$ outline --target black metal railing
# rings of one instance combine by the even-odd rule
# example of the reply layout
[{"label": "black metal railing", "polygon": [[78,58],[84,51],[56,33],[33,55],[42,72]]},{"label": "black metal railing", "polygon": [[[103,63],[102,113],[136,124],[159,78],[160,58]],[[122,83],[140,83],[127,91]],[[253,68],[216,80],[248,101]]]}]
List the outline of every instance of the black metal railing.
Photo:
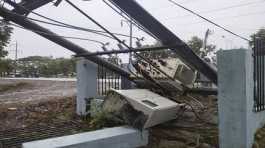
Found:
[{"label": "black metal railing", "polygon": [[253,53],[254,61],[254,111],[258,112],[263,111],[265,110],[265,71],[265,42],[264,40],[256,39],[254,41]]},{"label": "black metal railing", "polygon": [[106,68],[101,65],[98,65],[97,88],[97,92],[99,96],[105,96],[107,93],[111,88],[116,89],[120,89],[121,87],[121,76],[118,74]]}]

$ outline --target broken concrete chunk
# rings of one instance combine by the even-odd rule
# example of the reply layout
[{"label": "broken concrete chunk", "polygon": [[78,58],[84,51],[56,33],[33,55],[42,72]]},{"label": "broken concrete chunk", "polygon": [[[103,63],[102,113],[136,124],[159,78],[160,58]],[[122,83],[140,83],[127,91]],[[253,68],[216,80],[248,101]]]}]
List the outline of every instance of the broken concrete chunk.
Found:
[{"label": "broken concrete chunk", "polygon": [[176,118],[177,113],[182,105],[172,101],[166,98],[145,89],[131,89],[129,90],[112,90],[108,95],[103,105],[103,111],[112,113],[121,118],[125,121],[125,123],[137,128],[141,129],[145,129],[165,122]]}]

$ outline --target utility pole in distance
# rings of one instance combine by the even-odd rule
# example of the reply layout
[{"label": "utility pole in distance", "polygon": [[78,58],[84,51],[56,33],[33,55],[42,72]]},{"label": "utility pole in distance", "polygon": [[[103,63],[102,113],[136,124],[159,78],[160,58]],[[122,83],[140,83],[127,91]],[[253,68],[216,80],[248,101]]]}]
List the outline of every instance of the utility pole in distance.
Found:
[{"label": "utility pole in distance", "polygon": [[15,48],[15,61],[17,61],[18,57],[18,44],[16,40],[15,46],[16,50]]},{"label": "utility pole in distance", "polygon": [[15,46],[15,49],[13,50],[8,50],[8,51],[12,52],[10,51],[15,52],[14,63],[14,73],[16,77],[17,68],[18,54],[18,50],[19,52],[18,47],[18,43],[16,40],[15,42],[10,44],[9,46]]},{"label": "utility pole in distance", "polygon": [[[121,20],[121,26],[123,26],[123,22],[127,23],[129,25],[130,29],[130,36],[129,34],[130,38],[130,48],[132,48],[133,44],[132,46],[133,42],[133,24],[132,19],[128,20]],[[129,64],[131,62],[132,58],[132,53],[129,53]]]},{"label": "utility pole in distance", "polygon": [[16,78],[17,71],[17,67],[18,53],[18,44],[16,40],[15,47],[15,76]]},{"label": "utility pole in distance", "polygon": [[[130,19],[130,48],[132,48],[132,44],[133,40],[132,41],[133,31],[133,26],[132,19]],[[133,62],[132,61],[132,53],[129,53],[129,63]]]}]

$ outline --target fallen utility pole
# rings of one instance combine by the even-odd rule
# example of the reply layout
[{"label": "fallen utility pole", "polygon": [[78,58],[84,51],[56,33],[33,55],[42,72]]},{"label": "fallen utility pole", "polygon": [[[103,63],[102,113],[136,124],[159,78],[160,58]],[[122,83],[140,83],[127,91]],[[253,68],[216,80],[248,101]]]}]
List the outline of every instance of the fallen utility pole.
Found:
[{"label": "fallen utility pole", "polygon": [[[83,48],[63,38],[51,31],[29,20],[24,16],[15,13],[3,7],[0,7],[0,16],[9,21],[11,21],[27,29],[32,31],[41,36],[65,48],[73,52],[78,55],[81,54],[90,54],[90,52],[89,52]],[[133,77],[131,77],[131,73],[130,73],[124,69],[101,58],[97,56],[94,56],[90,57],[86,57],[86,59],[87,59],[110,70],[131,81],[137,83]]]},{"label": "fallen utility pole", "polygon": [[205,95],[217,95],[218,93],[217,88],[193,88],[192,89],[188,89],[187,88],[186,93],[196,94]]},{"label": "fallen utility pole", "polygon": [[[9,21],[11,21],[29,30],[31,30],[37,34],[61,46],[73,52],[78,55],[85,54],[90,54],[90,52],[83,48],[61,37],[55,33],[33,22],[29,20],[24,16],[15,13],[3,7],[0,7],[0,16]],[[131,77],[131,74],[127,71],[120,67],[105,60],[104,59],[97,56],[93,56],[91,57],[87,57],[85,58],[99,65],[101,65],[116,73],[117,73],[123,77],[127,78],[129,80],[137,83],[133,77]],[[183,45],[178,45],[181,46]]]},{"label": "fallen utility pole", "polygon": [[[28,15],[30,12],[31,11],[40,7],[49,3],[53,1],[54,0],[24,0],[19,3],[17,4],[24,8],[24,9],[20,8],[16,8],[13,10],[12,11],[19,14],[24,15]],[[26,7],[27,10],[25,10]],[[30,11],[27,11],[28,10]]]},{"label": "fallen utility pole", "polygon": [[[91,54],[87,50],[63,38],[51,31],[29,20],[23,16],[16,14],[13,12],[3,7],[0,7],[0,15],[4,18],[9,21],[11,21],[27,29],[31,30],[37,34],[71,51],[77,54]],[[95,56],[93,57],[89,57],[85,58],[99,65],[102,65],[126,78],[130,80],[132,80],[130,77],[130,73],[120,67],[109,62],[99,57]]]},{"label": "fallen utility pole", "polygon": [[134,0],[111,0],[109,1],[120,9],[126,14],[130,16],[134,20],[160,40],[164,45],[180,44],[184,44],[186,45],[180,48],[172,48],[172,52],[173,50],[186,64],[202,73],[203,74],[210,80],[216,84],[217,84],[217,71],[214,69],[194,53],[191,48],[187,45],[172,32],[162,24],[155,18],[149,13],[139,4]]},{"label": "fallen utility pole", "polygon": [[116,50],[108,51],[98,52],[87,54],[81,54],[75,56],[77,57],[85,57],[98,56],[102,55],[117,54],[128,53],[133,52],[137,52],[152,51],[162,50],[164,49],[175,48],[183,46],[184,45],[177,45],[173,46],[166,46],[154,47],[142,48],[128,49],[120,50]]}]

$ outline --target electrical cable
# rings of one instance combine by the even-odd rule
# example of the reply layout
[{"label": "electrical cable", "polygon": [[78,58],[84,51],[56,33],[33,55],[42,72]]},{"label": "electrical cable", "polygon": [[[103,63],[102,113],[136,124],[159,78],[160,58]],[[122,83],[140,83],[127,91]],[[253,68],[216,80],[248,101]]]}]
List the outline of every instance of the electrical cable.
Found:
[{"label": "electrical cable", "polygon": [[[18,5],[15,3],[9,0],[2,0],[7,2],[14,7],[21,8],[35,15],[55,23],[52,23],[36,19],[35,19],[28,17],[26,17],[33,21],[39,21],[37,22],[53,25],[55,25],[59,27],[66,27],[72,29],[81,30],[79,31],[84,31],[97,34],[100,35],[102,35],[101,33],[106,33],[106,32],[98,30],[90,29],[76,26],[59,21],[56,20],[45,16],[39,13],[33,12],[35,11],[30,11],[30,10],[22,6]],[[131,36],[119,33],[112,33],[118,36],[130,37]],[[140,39],[137,37],[132,37],[135,39]],[[109,36],[108,37],[109,38],[113,38]],[[107,37],[107,36],[104,35],[103,36]],[[59,24],[54,24],[57,23]]]},{"label": "electrical cable", "polygon": [[[70,1],[69,0],[65,0],[67,3],[83,15],[98,26],[103,30],[113,37],[114,38],[121,44],[123,44],[126,48],[134,50],[126,44],[117,37],[107,29],[91,17],[87,14],[74,4]],[[152,63],[149,59],[147,59],[136,52],[134,52],[136,56],[137,56],[145,61],[151,65],[156,69],[166,76],[167,77],[173,81],[175,81],[175,79],[170,76],[158,67]]]},{"label": "electrical cable", "polygon": [[189,106],[197,119],[206,124],[212,125],[214,126],[217,124],[209,122],[204,120],[205,119],[202,119],[200,115],[196,110],[189,102],[184,100],[183,103],[184,101],[185,105]]},{"label": "electrical cable", "polygon": [[[85,40],[92,41],[89,39],[80,38],[74,37],[68,37],[64,36],[60,36],[58,37],[67,38],[74,39]],[[33,30],[30,31],[34,31],[34,32],[42,34],[56,36],[52,34],[47,34],[47,33]],[[27,29],[20,26],[13,24],[11,25],[13,25],[20,28],[25,29]],[[28,28],[27,30],[29,30]],[[98,43],[100,43],[99,41]],[[16,15],[17,15],[17,14],[16,13]],[[138,38],[137,37],[137,39],[138,39]],[[97,42],[97,41],[96,40],[96,42]]]},{"label": "electrical cable", "polygon": [[[122,10],[118,8],[121,12],[120,12],[117,10],[110,4],[105,0],[102,0],[105,4],[115,12],[122,17],[127,21],[134,25],[135,26],[139,29],[143,31],[154,38],[154,39],[158,39],[156,37],[151,34],[148,30],[146,30],[141,26],[134,22],[132,18],[128,19],[130,18],[126,18],[130,16],[127,16],[127,17],[122,14]],[[130,56],[129,59],[130,57],[129,62],[127,66],[128,71],[131,72],[134,76],[138,76],[131,70],[130,65],[132,65],[132,61]]]},{"label": "electrical cable", "polygon": [[[222,11],[230,9],[235,8],[246,6],[252,5],[260,3],[264,3],[265,1],[263,0],[261,1],[251,2],[235,5],[234,5],[226,7],[219,8],[210,10],[203,11],[199,11],[196,13],[206,13],[215,12]],[[189,17],[191,15],[184,15],[180,16],[177,16],[165,18],[165,20],[171,20],[176,18],[180,19],[179,18]]]},{"label": "electrical cable", "polygon": [[[259,11],[261,12],[246,13],[247,14],[236,15],[228,17],[217,17],[211,19],[216,20],[230,19],[234,18],[243,17],[255,15],[264,14],[265,12],[265,11]],[[185,26],[197,24],[205,22],[206,21],[197,21],[195,22],[194,20],[193,22],[182,24],[173,24],[176,25],[184,25]]]},{"label": "electrical cable", "polygon": [[32,20],[32,21],[46,24],[59,27],[67,28],[76,30],[88,32],[96,34],[102,36],[113,39],[113,38],[103,33],[101,33],[92,29],[89,29],[77,27],[72,27],[67,25],[63,25],[54,23],[52,23],[45,21],[40,20],[28,17],[26,17],[30,20]]},{"label": "electrical cable", "polygon": [[64,38],[71,39],[80,40],[94,42],[102,45],[106,45],[104,43],[96,40],[85,38],[76,37],[68,36],[64,36],[51,34],[35,30],[31,29],[28,29],[18,25],[11,23],[7,23],[9,24],[16,27],[26,30],[42,34],[50,36],[55,36]]},{"label": "electrical cable", "polygon": [[[107,2],[105,1],[107,0],[103,0],[104,3],[113,10],[115,11],[113,12],[115,12],[129,22],[132,22],[134,26],[135,26],[139,29],[151,36],[155,39],[158,40],[157,37],[155,37],[152,33],[145,29],[143,28],[145,27],[143,27],[135,22],[136,21],[131,21],[133,20],[135,20],[131,18],[131,17],[127,15],[127,17],[122,14],[122,11],[125,15],[126,13],[124,11],[115,5],[117,9],[118,8],[121,12],[121,13],[112,6]],[[127,18],[128,16],[130,19],[130,20]]]},{"label": "electrical cable", "polygon": [[195,15],[208,22],[218,27],[219,28],[220,28],[229,33],[242,39],[248,42],[250,42],[250,40],[235,33],[216,23],[210,20],[195,12],[194,11],[187,8],[183,6],[172,0],[168,0],[168,1],[181,8]]},{"label": "electrical cable", "polygon": [[[72,27],[67,25],[63,25],[54,23],[52,23],[45,21],[32,18],[28,17],[27,17],[28,19],[33,21],[42,23],[52,25],[54,26],[63,27],[76,30],[84,31],[93,33],[113,39],[113,37],[106,35],[105,32],[97,30],[90,29],[79,27]],[[264,14],[265,12],[265,11],[263,12],[251,13],[240,15],[233,16],[232,18],[237,17],[242,17],[254,15],[260,14]],[[184,25],[184,26],[197,24],[205,22],[203,21],[198,21],[196,22],[192,22],[185,24],[174,24],[177,25]],[[229,19],[231,17],[219,17],[221,18],[217,17],[219,18],[213,18],[214,20],[227,19],[225,18]],[[115,33],[113,33],[121,36],[123,36],[127,37],[129,36],[121,34]],[[138,39],[140,38],[134,37],[132,38]],[[256,29],[250,29],[253,30],[258,30]]]}]

